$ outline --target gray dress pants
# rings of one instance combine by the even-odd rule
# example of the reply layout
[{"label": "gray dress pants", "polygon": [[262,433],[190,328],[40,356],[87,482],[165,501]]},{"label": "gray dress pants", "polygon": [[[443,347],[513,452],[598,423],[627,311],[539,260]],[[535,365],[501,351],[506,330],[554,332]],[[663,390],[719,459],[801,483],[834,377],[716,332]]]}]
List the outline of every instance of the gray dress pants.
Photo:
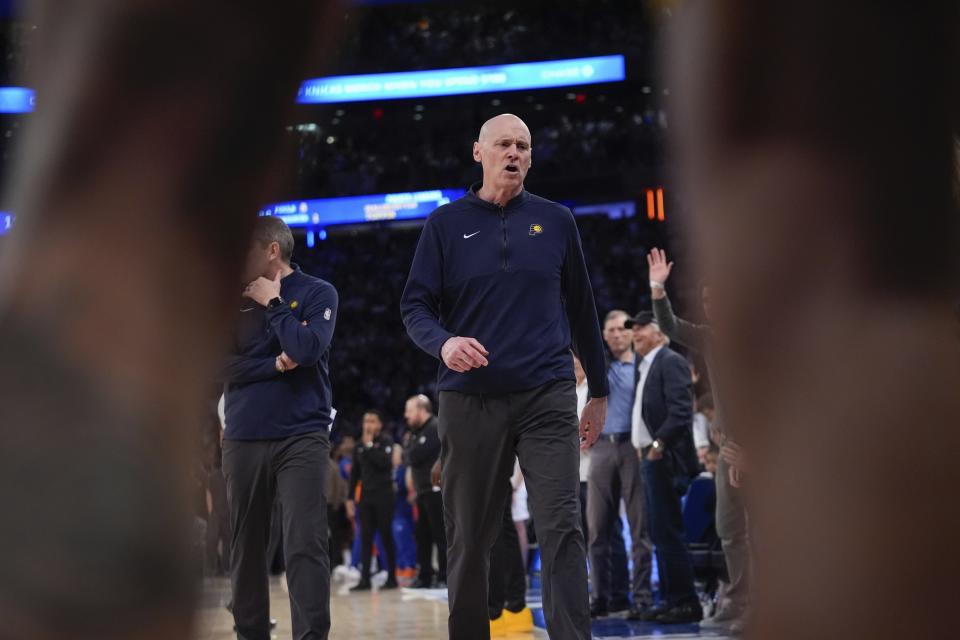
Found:
[{"label": "gray dress pants", "polygon": [[579,493],[579,440],[574,381],[555,381],[527,391],[496,395],[486,395],[441,391],[439,399],[439,433],[441,438],[442,486],[448,548],[449,632],[450,640],[485,640],[489,639],[488,592],[489,553],[502,527],[503,511],[509,498],[509,486],[502,480],[512,474],[515,454],[519,459],[529,496],[529,504],[541,552],[543,605],[548,634],[552,640],[590,640],[590,623],[585,548],[581,524]]},{"label": "gray dress pants", "polygon": [[609,601],[611,597],[610,571],[612,534],[611,523],[619,527],[619,510],[620,498],[624,500],[631,533],[633,566],[631,586],[633,603],[640,608],[654,604],[651,589],[651,560],[652,544],[648,535],[645,514],[645,493],[641,471],[641,464],[636,450],[630,441],[616,442],[601,439],[592,447],[590,473],[588,485],[588,523],[590,534],[589,542],[593,596],[601,601]]}]

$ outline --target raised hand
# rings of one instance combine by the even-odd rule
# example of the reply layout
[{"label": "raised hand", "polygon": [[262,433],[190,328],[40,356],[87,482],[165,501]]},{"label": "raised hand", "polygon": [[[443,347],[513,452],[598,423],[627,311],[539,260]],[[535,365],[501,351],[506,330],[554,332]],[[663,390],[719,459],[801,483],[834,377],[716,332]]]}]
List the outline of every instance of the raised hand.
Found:
[{"label": "raised hand", "polygon": [[673,266],[673,262],[668,262],[665,251],[655,248],[653,248],[647,257],[649,269],[649,279],[654,282],[665,284],[670,275]]}]

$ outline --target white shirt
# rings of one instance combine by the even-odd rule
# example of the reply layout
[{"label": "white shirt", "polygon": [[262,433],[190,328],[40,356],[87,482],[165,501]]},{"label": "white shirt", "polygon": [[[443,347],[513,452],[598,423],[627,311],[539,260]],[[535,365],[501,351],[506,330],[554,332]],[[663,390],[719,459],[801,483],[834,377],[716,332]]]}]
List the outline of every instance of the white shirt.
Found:
[{"label": "white shirt", "polygon": [[636,391],[631,422],[632,430],[632,443],[635,448],[640,449],[649,446],[653,441],[648,429],[643,420],[642,411],[643,392],[649,371],[654,360],[659,351],[663,348],[662,344],[649,352],[641,361],[638,366],[640,373],[640,378]]},{"label": "white shirt", "polygon": [[[588,400],[588,384],[585,379],[582,383],[576,386],[577,400],[577,411],[578,419],[581,415]],[[590,464],[589,450],[580,450],[580,463],[579,470],[580,482],[587,482]]]},{"label": "white shirt", "polygon": [[705,414],[701,412],[697,412],[693,418],[693,437],[695,446],[697,449],[709,447],[710,443],[709,438],[709,422]]}]

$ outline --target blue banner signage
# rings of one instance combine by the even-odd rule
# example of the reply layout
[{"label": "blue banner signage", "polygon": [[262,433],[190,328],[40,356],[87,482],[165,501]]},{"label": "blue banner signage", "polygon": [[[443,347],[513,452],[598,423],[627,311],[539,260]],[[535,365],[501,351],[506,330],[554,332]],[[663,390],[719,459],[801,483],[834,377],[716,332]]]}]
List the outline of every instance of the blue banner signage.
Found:
[{"label": "blue banner signage", "polygon": [[0,235],[4,235],[8,233],[12,229],[14,221],[14,215],[8,212],[0,211]]},{"label": "blue banner signage", "polygon": [[453,189],[334,198],[305,200],[273,204],[261,210],[259,215],[272,215],[280,217],[291,227],[322,227],[333,225],[415,219],[427,217],[435,208],[461,197],[466,193],[463,189]]},{"label": "blue banner signage", "polygon": [[297,101],[304,104],[314,104],[413,98],[562,87],[622,81],[626,78],[624,57],[620,55],[491,66],[319,78],[305,81],[299,89]]},{"label": "blue banner signage", "polygon": [[[403,220],[412,220],[426,218],[436,208],[461,197],[466,193],[462,188],[441,190],[295,201],[273,204],[259,210],[259,216],[273,215],[281,218],[292,228],[322,229],[327,226]],[[575,215],[593,215],[602,214],[612,219],[635,217],[637,205],[632,201],[582,205],[567,203]],[[320,240],[325,239],[326,233],[322,230]]]},{"label": "blue banner signage", "polygon": [[34,92],[30,89],[19,87],[0,87],[0,114],[15,114],[32,112],[34,108]]}]

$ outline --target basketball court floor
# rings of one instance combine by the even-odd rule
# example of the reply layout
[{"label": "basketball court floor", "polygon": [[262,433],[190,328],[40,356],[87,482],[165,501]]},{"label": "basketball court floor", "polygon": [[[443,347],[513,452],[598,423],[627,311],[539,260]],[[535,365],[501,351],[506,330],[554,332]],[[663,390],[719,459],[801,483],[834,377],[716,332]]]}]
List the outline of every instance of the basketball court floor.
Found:
[{"label": "basketball court floor", "polygon": [[[349,582],[334,583],[331,607],[333,624],[330,637],[334,640],[444,640],[448,639],[446,590],[401,590],[349,594]],[[653,638],[675,640],[698,638],[726,639],[730,637],[719,630],[699,630],[697,625],[661,625],[629,622],[621,618],[610,618],[594,622],[593,638],[642,639]],[[210,579],[205,584],[198,621],[196,640],[234,640],[232,617],[225,607],[230,598],[229,582],[225,579]],[[272,637],[281,640],[291,639],[289,600],[279,579],[274,579],[271,585],[271,615],[278,621]],[[538,590],[531,590],[527,599],[538,627],[531,633],[496,637],[510,640],[547,640]]]}]

